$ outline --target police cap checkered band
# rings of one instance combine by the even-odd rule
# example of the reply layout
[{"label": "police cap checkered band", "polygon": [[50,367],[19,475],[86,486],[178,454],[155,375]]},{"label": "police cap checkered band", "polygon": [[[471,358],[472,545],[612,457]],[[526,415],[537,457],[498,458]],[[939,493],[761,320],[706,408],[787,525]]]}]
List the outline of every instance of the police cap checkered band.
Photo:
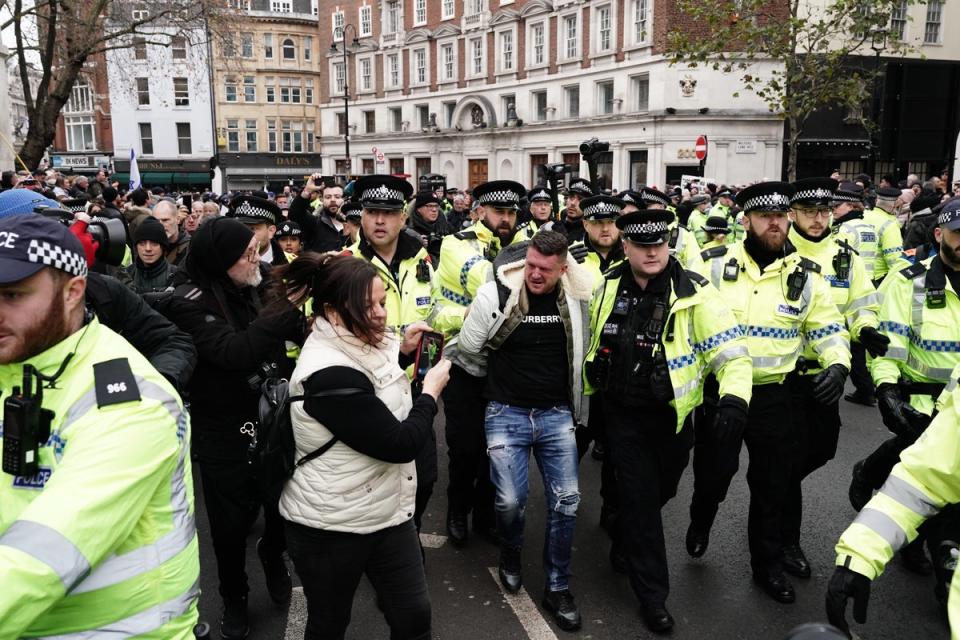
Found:
[{"label": "police cap checkered band", "polygon": [[841,203],[845,202],[858,204],[862,204],[863,200],[862,195],[853,192],[838,190],[832,195],[832,201],[835,203]]},{"label": "police cap checkered band", "polygon": [[87,276],[88,270],[85,256],[60,246],[54,245],[48,242],[34,239],[30,241],[27,253],[28,260],[33,263],[49,266],[75,276]]},{"label": "police cap checkered band", "polygon": [[645,222],[626,225],[623,230],[625,234],[629,236],[634,235],[657,235],[665,233],[668,231],[668,226],[666,222]]},{"label": "police cap checkered band", "polygon": [[960,199],[955,199],[946,203],[940,213],[937,220],[937,225],[946,225],[949,230],[955,230],[960,227]]},{"label": "police cap checkered band", "polygon": [[381,210],[401,210],[413,193],[413,186],[405,180],[391,175],[368,175],[360,177],[355,184],[354,189],[360,204],[365,208]]},{"label": "police cap checkered band", "polygon": [[589,198],[580,203],[584,218],[589,220],[610,219],[614,219],[620,215],[625,204],[622,200],[608,196],[601,195]]},{"label": "police cap checkered band", "polygon": [[619,193],[618,197],[625,203],[632,204],[639,207],[643,205],[643,197],[641,193],[633,190],[626,190]]},{"label": "police cap checkered band", "polygon": [[541,201],[552,201],[552,196],[551,191],[543,187],[535,187],[528,192],[528,199],[530,202]]},{"label": "police cap checkered band", "polygon": [[753,211],[772,211],[785,212],[789,210],[790,203],[795,191],[794,187],[789,183],[776,181],[769,181],[755,184],[745,188],[738,192],[735,201],[747,214]]},{"label": "police cap checkered band", "polygon": [[524,186],[516,182],[508,180],[495,180],[476,186],[473,191],[473,197],[479,205],[491,206],[496,208],[515,209],[519,208],[519,203],[522,197],[526,195],[526,190]]},{"label": "police cap checkered band", "polygon": [[382,184],[372,188],[368,189],[362,192],[360,196],[360,201],[404,201],[404,195],[401,191],[389,188],[388,186]]},{"label": "police cap checkered band", "polygon": [[792,199],[795,202],[809,200],[831,200],[833,197],[833,192],[827,189],[817,188],[812,189],[807,189],[797,192]]},{"label": "police cap checkered band", "polygon": [[829,204],[833,199],[835,193],[839,185],[838,181],[830,178],[819,178],[815,177],[799,180],[791,184],[794,189],[794,194],[791,200],[791,204],[801,203],[814,204]]},{"label": "police cap checkered band", "polygon": [[777,193],[771,193],[767,194],[762,194],[745,201],[743,207],[745,212],[756,210],[778,211],[788,209],[791,201],[790,195]]},{"label": "police cap checkered band", "polygon": [[231,200],[227,217],[235,218],[246,223],[266,223],[270,225],[276,225],[280,220],[281,216],[279,208],[276,204],[268,200],[254,196],[242,195]]},{"label": "police cap checkered band", "polygon": [[642,244],[661,244],[669,233],[669,226],[674,218],[673,214],[665,210],[657,210],[645,209],[621,215],[616,220],[616,226],[623,231],[626,238],[632,241]]},{"label": "police cap checkered band", "polygon": [[85,211],[88,201],[81,198],[75,199],[65,200],[61,203],[63,207],[70,211],[75,213],[81,211]]},{"label": "police cap checkered band", "polygon": [[643,187],[641,191],[641,196],[645,204],[657,204],[667,206],[670,204],[669,198],[663,193],[647,187]]},{"label": "police cap checkered band", "polygon": [[593,186],[588,181],[581,179],[576,179],[571,182],[568,188],[569,192],[589,197],[594,194]]},{"label": "police cap checkered band", "polygon": [[297,224],[290,222],[285,222],[279,229],[277,233],[277,237],[287,237],[285,236],[300,237],[302,234],[302,230]]},{"label": "police cap checkered band", "polygon": [[361,216],[363,207],[359,204],[355,202],[345,202],[340,209],[340,213],[347,218],[354,218],[359,219]]},{"label": "police cap checkered band", "polygon": [[506,190],[499,190],[486,193],[478,197],[478,201],[482,204],[511,203],[515,202],[519,204],[519,195],[512,191]]}]

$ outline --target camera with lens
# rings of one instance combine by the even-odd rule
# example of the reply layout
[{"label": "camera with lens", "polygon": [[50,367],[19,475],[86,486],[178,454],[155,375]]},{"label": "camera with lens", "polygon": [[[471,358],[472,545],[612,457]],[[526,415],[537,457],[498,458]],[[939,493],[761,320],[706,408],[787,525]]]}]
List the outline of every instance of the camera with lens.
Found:
[{"label": "camera with lens", "polygon": [[601,142],[596,136],[578,145],[580,153],[583,157],[588,157],[609,151],[610,146],[608,142]]},{"label": "camera with lens", "polygon": [[[97,217],[93,215],[86,229],[98,244],[95,256],[97,261],[110,266],[120,266],[126,253],[127,243],[127,233],[122,221],[118,219]],[[70,226],[74,221],[74,215],[72,211],[55,207],[41,207],[34,210],[37,214],[56,219],[66,226]]]},{"label": "camera with lens", "polygon": [[573,172],[574,168],[569,165],[561,163],[542,164],[545,177],[549,180],[558,180],[562,175]]}]

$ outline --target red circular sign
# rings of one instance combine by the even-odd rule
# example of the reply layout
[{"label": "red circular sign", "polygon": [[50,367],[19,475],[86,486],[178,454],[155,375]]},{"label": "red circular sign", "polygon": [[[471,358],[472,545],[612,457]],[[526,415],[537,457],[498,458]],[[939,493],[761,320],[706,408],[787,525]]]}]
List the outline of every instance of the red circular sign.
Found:
[{"label": "red circular sign", "polygon": [[695,145],[695,155],[698,160],[702,160],[706,159],[707,155],[707,139],[705,135],[700,135],[697,139]]}]

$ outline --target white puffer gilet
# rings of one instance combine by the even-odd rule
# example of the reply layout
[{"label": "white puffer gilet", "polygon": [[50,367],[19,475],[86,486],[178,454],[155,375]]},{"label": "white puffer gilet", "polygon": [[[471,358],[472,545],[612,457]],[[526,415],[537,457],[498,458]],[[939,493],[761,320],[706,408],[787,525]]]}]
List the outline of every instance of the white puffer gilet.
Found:
[{"label": "white puffer gilet", "polygon": [[[414,511],[416,487],[415,463],[394,464],[381,461],[360,453],[339,441],[324,454],[298,468],[284,487],[279,506],[280,513],[288,520],[315,528],[364,534],[397,525],[411,518]],[[289,384],[290,396],[303,393],[303,382],[320,369],[335,366],[343,366],[358,370],[370,380],[377,396],[399,421],[405,419],[413,405],[409,381],[397,362],[399,343],[391,336],[378,347],[371,347],[318,316],[303,348]],[[291,403],[291,417],[298,459],[320,447],[333,437],[332,433],[304,411],[302,402]],[[355,420],[364,420],[365,416],[357,415]]]}]

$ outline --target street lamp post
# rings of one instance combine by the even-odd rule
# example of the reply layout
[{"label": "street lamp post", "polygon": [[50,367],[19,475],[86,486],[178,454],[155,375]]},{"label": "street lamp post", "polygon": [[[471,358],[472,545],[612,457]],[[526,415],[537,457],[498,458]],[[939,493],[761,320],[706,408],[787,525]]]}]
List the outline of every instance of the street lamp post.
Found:
[{"label": "street lamp post", "polygon": [[[351,172],[352,166],[349,135],[350,131],[349,114],[349,100],[348,63],[347,56],[348,52],[347,41],[347,31],[352,29],[354,37],[353,43],[357,44],[357,31],[353,24],[347,23],[341,29],[341,39],[343,43],[343,90],[344,112],[344,133],[345,155],[347,167],[347,179]],[[335,53],[338,51],[336,42],[332,42],[330,49],[331,53]]]},{"label": "street lamp post", "polygon": [[872,127],[870,138],[870,151],[868,173],[872,180],[876,181],[876,167],[879,154],[880,138],[880,117],[882,106],[882,87],[879,82],[881,76],[880,65],[880,55],[886,49],[888,30],[880,26],[875,26],[871,31],[871,48],[874,53],[874,70],[871,112]]}]

